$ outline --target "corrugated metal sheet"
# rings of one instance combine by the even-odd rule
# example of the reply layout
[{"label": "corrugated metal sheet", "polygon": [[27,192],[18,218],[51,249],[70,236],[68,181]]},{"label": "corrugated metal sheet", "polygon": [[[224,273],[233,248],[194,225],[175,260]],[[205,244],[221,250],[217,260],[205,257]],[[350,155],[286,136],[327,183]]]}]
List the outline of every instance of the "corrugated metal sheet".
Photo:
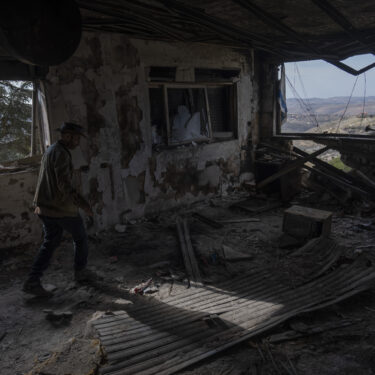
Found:
[{"label": "corrugated metal sheet", "polygon": [[[226,282],[217,287],[193,288],[182,294],[157,302],[145,300],[142,306],[119,312],[112,316],[100,318],[95,325],[109,362],[101,369],[101,374],[119,375],[124,374],[171,374],[183,368],[226,349],[240,342],[271,328],[295,315],[323,307],[349,297],[368,288],[375,277],[375,267],[361,258],[350,265],[342,266],[327,274],[328,268],[340,253],[333,242],[328,242],[322,251],[312,255],[320,258],[320,264],[312,269],[304,279],[295,278],[292,284],[285,283],[285,273],[254,268],[247,274]],[[310,252],[325,240],[320,240],[305,249],[306,258],[312,259]],[[302,265],[303,252],[295,263]],[[293,278],[293,268],[289,268],[290,277]],[[280,270],[286,270],[285,266],[280,265]],[[322,255],[327,262],[322,263]]]}]

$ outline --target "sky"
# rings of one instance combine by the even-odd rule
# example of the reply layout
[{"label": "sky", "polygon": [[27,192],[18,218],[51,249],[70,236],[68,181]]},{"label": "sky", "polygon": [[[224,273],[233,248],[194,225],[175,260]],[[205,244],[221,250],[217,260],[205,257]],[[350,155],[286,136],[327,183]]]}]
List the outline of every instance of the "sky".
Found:
[{"label": "sky", "polygon": [[[286,75],[301,98],[326,98],[338,96],[350,96],[356,77],[322,60],[316,60],[293,63],[285,63]],[[375,96],[375,68],[372,69],[358,76],[358,80],[354,89],[353,96],[363,97],[366,89],[366,96]],[[375,56],[370,54],[351,57],[342,61],[357,70],[374,62],[375,62]],[[287,98],[294,98],[295,94],[286,80],[286,94]],[[297,70],[302,78],[303,86],[301,84]]]}]

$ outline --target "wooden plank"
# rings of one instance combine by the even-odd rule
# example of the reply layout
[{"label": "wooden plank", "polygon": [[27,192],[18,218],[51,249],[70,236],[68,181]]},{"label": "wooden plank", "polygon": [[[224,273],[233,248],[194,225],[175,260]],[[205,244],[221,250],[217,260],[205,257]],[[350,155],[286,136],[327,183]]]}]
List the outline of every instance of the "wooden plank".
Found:
[{"label": "wooden plank", "polygon": [[195,255],[193,247],[191,242],[190,231],[186,217],[183,221],[184,237],[185,235],[186,246],[188,254],[192,268],[193,274],[194,279],[193,280],[196,284],[196,286],[200,286],[202,285],[202,281],[199,268],[198,265]]},{"label": "wooden plank", "polygon": [[328,331],[342,328],[357,324],[359,322],[345,319],[338,322],[329,322],[318,325],[312,325],[304,327],[303,326],[303,330],[293,330],[293,329],[277,334],[275,334],[267,338],[267,342],[274,344],[291,340],[295,340],[304,337],[317,334]]},{"label": "wooden plank", "polygon": [[194,213],[193,212],[192,217],[196,218],[204,223],[209,225],[214,228],[219,229],[223,227],[223,225],[219,222],[215,220],[209,218],[199,213]]},{"label": "wooden plank", "polygon": [[351,190],[354,191],[364,197],[367,198],[371,197],[374,193],[373,192],[369,192],[357,187],[357,186],[350,184],[347,183],[340,178],[335,177],[320,170],[306,165],[306,166],[303,167],[305,168],[332,181],[336,186],[340,187],[345,190],[344,187],[346,187]]},{"label": "wooden plank", "polygon": [[255,222],[260,222],[260,219],[254,218],[244,218],[242,219],[234,219],[222,220],[216,221],[217,223],[224,224],[240,223]]},{"label": "wooden plank", "polygon": [[268,177],[257,184],[257,189],[261,189],[262,188],[286,174],[302,166],[306,162],[330,149],[330,147],[326,146],[315,152],[303,158],[295,160],[282,169],[276,173]]},{"label": "wooden plank", "polygon": [[[231,206],[231,207],[240,209],[248,212],[252,214],[258,214],[274,209],[278,208],[282,206],[282,202],[280,201],[275,201],[271,202],[269,201],[265,201],[263,206],[257,207],[252,207],[245,204],[250,200],[246,200],[235,204]],[[252,201],[251,199],[250,202]]]},{"label": "wooden plank", "polygon": [[181,250],[185,267],[188,276],[190,280],[194,280],[194,276],[192,266],[189,255],[187,247],[183,230],[183,225],[180,218],[178,218],[176,223]]}]

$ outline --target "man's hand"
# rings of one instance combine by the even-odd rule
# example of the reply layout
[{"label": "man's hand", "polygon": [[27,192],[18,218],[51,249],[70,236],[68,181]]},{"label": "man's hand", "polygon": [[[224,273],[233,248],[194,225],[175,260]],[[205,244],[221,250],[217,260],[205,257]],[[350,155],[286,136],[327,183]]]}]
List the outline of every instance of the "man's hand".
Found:
[{"label": "man's hand", "polygon": [[84,212],[90,217],[93,217],[94,214],[90,206],[88,206],[84,208]]},{"label": "man's hand", "polygon": [[81,195],[76,192],[74,192],[74,200],[75,204],[85,212],[89,217],[93,217],[94,214],[89,204]]}]

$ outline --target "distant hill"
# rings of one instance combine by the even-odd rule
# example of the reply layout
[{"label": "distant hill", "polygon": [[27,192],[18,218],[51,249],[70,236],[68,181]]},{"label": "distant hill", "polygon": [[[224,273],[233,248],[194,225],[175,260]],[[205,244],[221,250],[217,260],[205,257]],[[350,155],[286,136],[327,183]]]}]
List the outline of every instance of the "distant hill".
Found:
[{"label": "distant hill", "polygon": [[[342,97],[322,98],[314,98],[304,99],[304,102],[311,107],[314,114],[320,115],[341,116],[344,111],[349,99],[346,95]],[[363,97],[352,97],[345,116],[356,116],[362,114],[363,110]],[[288,114],[303,114],[306,112],[299,103],[298,99],[287,99]],[[375,115],[375,96],[370,96],[365,98],[365,107],[364,112],[370,115]]]}]

